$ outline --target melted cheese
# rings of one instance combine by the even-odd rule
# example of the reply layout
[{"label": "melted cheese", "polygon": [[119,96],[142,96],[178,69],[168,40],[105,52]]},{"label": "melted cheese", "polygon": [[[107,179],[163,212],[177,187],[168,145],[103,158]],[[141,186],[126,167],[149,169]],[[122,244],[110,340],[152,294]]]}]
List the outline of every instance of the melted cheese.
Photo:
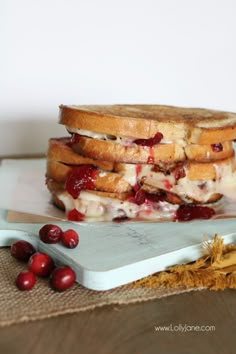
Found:
[{"label": "melted cheese", "polygon": [[84,130],[76,128],[68,127],[67,125],[66,129],[71,133],[75,133],[83,136],[93,138],[91,139],[104,140],[111,141],[119,143],[126,146],[132,144],[135,139],[133,139],[122,137],[117,137],[112,135],[94,132],[86,130]]},{"label": "melted cheese", "polygon": [[[136,139],[134,139],[127,137],[122,137],[106,134],[94,132],[92,131],[84,130],[77,128],[66,126],[67,131],[70,133],[74,133],[87,137],[89,137],[93,139],[102,140],[112,141],[126,146],[130,146]],[[161,141],[162,144],[172,144],[173,142],[169,140],[167,140],[163,137]],[[182,146],[185,145],[182,141],[178,143]]]},{"label": "melted cheese", "polygon": [[125,180],[130,184],[134,186],[142,180],[148,185],[155,188],[160,189],[176,194],[181,197],[182,200],[189,202],[188,198],[201,202],[207,202],[213,194],[219,193],[233,200],[236,200],[236,172],[232,170],[231,164],[219,165],[215,164],[216,176],[217,176],[215,181],[209,180],[205,181],[199,180],[193,181],[189,180],[187,176],[176,181],[173,173],[165,176],[162,172],[156,172],[152,171],[153,167],[152,165],[141,165],[137,173],[137,166],[127,164],[121,172]]},{"label": "melted cheese", "polygon": [[85,221],[110,221],[118,217],[126,216],[131,219],[135,219],[172,220],[179,205],[173,205],[166,202],[161,202],[157,203],[147,202],[141,205],[139,205],[129,202],[107,197],[102,197],[86,191],[82,191],[78,199],[73,199],[71,195],[67,192],[58,193],[57,195],[58,199],[64,203],[66,211],[67,212],[73,209],[76,209],[85,215]]}]

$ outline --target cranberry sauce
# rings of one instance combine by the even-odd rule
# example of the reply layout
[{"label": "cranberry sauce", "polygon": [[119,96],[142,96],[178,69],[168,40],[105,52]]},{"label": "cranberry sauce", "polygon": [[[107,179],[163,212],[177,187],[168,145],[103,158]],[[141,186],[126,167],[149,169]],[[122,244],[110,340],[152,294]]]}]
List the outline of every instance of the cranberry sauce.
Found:
[{"label": "cranberry sauce", "polygon": [[154,137],[152,137],[148,139],[138,139],[134,140],[134,143],[141,146],[147,146],[151,147],[159,143],[160,143],[160,142],[163,138],[163,134],[159,132],[157,132]]},{"label": "cranberry sauce", "polygon": [[145,203],[146,202],[151,202],[156,203],[164,200],[165,192],[160,193],[156,194],[152,194],[147,192],[140,188],[136,191],[136,192],[134,196],[129,198],[128,201],[134,203],[138,205],[141,205]]},{"label": "cranberry sauce", "polygon": [[179,221],[189,221],[195,219],[209,219],[215,215],[215,211],[211,208],[203,206],[193,205],[180,205],[176,212],[176,220]]},{"label": "cranberry sauce", "polygon": [[220,143],[216,143],[218,144],[211,144],[211,148],[213,152],[219,152],[223,151],[223,145]]},{"label": "cranberry sauce", "polygon": [[137,179],[142,169],[142,165],[138,164],[135,166],[136,178]]},{"label": "cranberry sauce", "polygon": [[73,209],[71,210],[67,213],[67,219],[71,221],[77,221],[75,222],[82,221],[83,221],[85,217],[86,216],[75,209]]},{"label": "cranberry sauce", "polygon": [[67,179],[65,184],[65,188],[70,195],[75,199],[77,199],[81,191],[85,189],[92,190],[96,189],[96,188],[94,183],[98,174],[98,171],[94,166],[90,165],[80,165],[82,166],[77,166],[72,168],[72,171],[68,174]]},{"label": "cranberry sauce", "polygon": [[185,177],[186,175],[185,171],[184,166],[183,164],[178,164],[180,165],[177,165],[175,170],[174,171],[174,176],[176,181],[178,181],[180,179]]},{"label": "cranberry sauce", "polygon": [[163,179],[162,181],[166,190],[170,190],[174,187],[173,186],[167,179]]},{"label": "cranberry sauce", "polygon": [[79,143],[81,136],[80,134],[73,133],[71,137],[71,142],[70,140],[71,145],[78,143]]}]

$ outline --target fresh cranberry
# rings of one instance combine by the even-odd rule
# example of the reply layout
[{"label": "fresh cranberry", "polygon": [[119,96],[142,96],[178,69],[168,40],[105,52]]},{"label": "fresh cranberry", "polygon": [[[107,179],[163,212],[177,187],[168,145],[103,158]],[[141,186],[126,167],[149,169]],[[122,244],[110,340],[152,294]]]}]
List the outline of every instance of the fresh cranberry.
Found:
[{"label": "fresh cranberry", "polygon": [[42,277],[46,277],[49,276],[54,268],[54,262],[52,258],[48,255],[44,253],[39,253],[39,252],[32,255],[29,260],[28,265],[29,270],[33,272],[35,274]]},{"label": "fresh cranberry", "polygon": [[74,284],[76,277],[75,272],[68,266],[60,266],[53,271],[50,278],[50,284],[53,289],[59,291],[63,291],[69,288]]},{"label": "fresh cranberry", "polygon": [[74,248],[78,245],[79,241],[79,237],[77,232],[75,230],[71,229],[70,229],[63,232],[61,240],[64,246],[68,248]]},{"label": "fresh cranberry", "polygon": [[176,220],[181,221],[189,221],[195,219],[209,219],[213,216],[215,215],[215,211],[211,208],[203,206],[191,205],[180,205],[176,212]]},{"label": "fresh cranberry", "polygon": [[138,139],[134,140],[134,143],[141,146],[147,146],[151,147],[159,143],[160,143],[160,142],[163,138],[163,134],[159,132],[157,132],[154,137],[152,137],[148,139]]},{"label": "fresh cranberry", "polygon": [[71,210],[67,213],[67,219],[71,221],[75,221],[80,222],[78,221],[83,221],[85,217],[86,216],[78,211],[76,210],[78,209],[73,209]]},{"label": "fresh cranberry", "polygon": [[15,241],[11,246],[10,252],[12,256],[18,260],[27,262],[32,255],[36,252],[35,248],[29,242],[22,240],[17,240],[19,241]]},{"label": "fresh cranberry", "polygon": [[39,234],[40,239],[45,243],[49,244],[53,244],[59,242],[62,236],[63,232],[59,226],[51,224],[46,224],[40,229]]},{"label": "fresh cranberry", "polygon": [[25,290],[30,290],[34,287],[36,280],[36,278],[33,272],[29,271],[23,271],[19,273],[16,279],[16,284],[19,289],[24,291]]},{"label": "fresh cranberry", "polygon": [[212,151],[216,152],[220,152],[223,151],[223,145],[220,143],[216,143],[218,144],[211,144],[211,147]]},{"label": "fresh cranberry", "polygon": [[92,190],[96,189],[94,182],[95,182],[98,172],[98,171],[94,166],[90,165],[83,165],[72,168],[72,170],[69,174],[66,181],[65,188],[70,195],[75,199],[77,199],[81,191],[85,189]]}]

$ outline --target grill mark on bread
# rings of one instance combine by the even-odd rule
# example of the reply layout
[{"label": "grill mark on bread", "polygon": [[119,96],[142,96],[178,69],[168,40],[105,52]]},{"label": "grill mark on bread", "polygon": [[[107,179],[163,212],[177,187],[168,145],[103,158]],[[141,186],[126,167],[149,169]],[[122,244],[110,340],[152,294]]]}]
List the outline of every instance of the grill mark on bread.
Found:
[{"label": "grill mark on bread", "polygon": [[[97,132],[119,136],[127,136],[128,131],[130,137],[147,139],[155,135],[157,131],[161,132],[167,140],[178,142],[183,141],[188,143],[205,144],[217,143],[222,141],[219,136],[225,140],[223,141],[228,141],[236,139],[236,113],[224,112],[214,110],[194,108],[186,108],[169,106],[153,105],[121,105],[99,106],[69,106],[61,105],[60,108],[59,122],[65,125],[92,131],[95,129]],[[223,128],[224,134],[221,133]]]}]

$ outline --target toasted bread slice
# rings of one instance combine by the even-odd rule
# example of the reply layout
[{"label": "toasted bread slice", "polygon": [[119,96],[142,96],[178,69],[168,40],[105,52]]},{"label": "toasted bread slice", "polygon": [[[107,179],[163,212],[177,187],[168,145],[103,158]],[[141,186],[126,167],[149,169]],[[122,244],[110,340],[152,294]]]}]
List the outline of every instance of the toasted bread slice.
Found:
[{"label": "toasted bread slice", "polygon": [[[205,201],[195,199],[187,194],[182,196],[172,192],[165,191],[164,197],[166,201],[172,204],[205,204],[214,203],[218,201],[218,200],[222,198],[222,194],[218,193],[214,193],[209,196]],[[147,192],[151,194],[156,194],[164,191],[157,188],[150,184],[146,183],[142,184],[142,189]]]},{"label": "toasted bread slice", "polygon": [[76,153],[71,149],[71,145],[70,143],[71,139],[68,137],[65,137],[61,138],[52,138],[49,140],[49,144],[47,154],[48,161],[49,160],[65,163],[63,164],[77,165],[86,164],[90,164],[95,166],[104,170],[111,171],[113,168],[113,162],[104,161],[91,159],[89,158],[84,157]]},{"label": "toasted bread slice", "polygon": [[205,109],[155,105],[123,105],[77,106],[70,106],[60,105],[59,123],[70,127],[107,134],[124,137],[128,137],[136,139],[141,138],[147,139],[153,137],[158,131],[163,134],[165,141],[175,142],[179,143],[181,142],[197,144],[213,144],[236,139],[236,114],[234,113]]},{"label": "toasted bread slice", "polygon": [[87,157],[96,159],[97,160],[101,160],[117,162],[138,163],[157,163],[162,160],[169,161],[180,161],[185,160],[185,156],[183,148],[176,144],[159,144],[149,147],[137,145],[125,146],[115,142],[94,139],[83,137],[81,136],[78,143],[73,144],[72,149],[79,154]]},{"label": "toasted bread slice", "polygon": [[[121,200],[125,200],[133,195],[132,192],[117,193],[95,190],[86,190],[86,192],[102,197],[118,199]],[[64,183],[58,182],[52,178],[47,178],[46,183],[49,190],[53,195],[57,195],[56,194],[64,191]]]},{"label": "toasted bread slice", "polygon": [[82,136],[80,136],[79,140],[72,145],[72,149],[77,153],[89,158],[93,158],[95,160],[132,163],[144,163],[157,164],[161,161],[173,162],[174,161],[194,160],[199,161],[219,160],[233,156],[234,151],[230,142],[221,143],[222,150],[217,152],[213,150],[212,145],[197,145],[193,144],[182,147],[177,144],[157,144],[151,147],[136,145],[137,144],[123,145],[116,142],[94,139]]},{"label": "toasted bread slice", "polygon": [[[218,145],[216,144],[209,145],[205,144],[204,145],[192,144],[187,145],[183,148],[185,152],[186,157],[188,160],[205,162],[215,160],[220,160],[232,157],[234,154],[234,150],[232,146],[232,142],[230,141],[226,141]],[[219,151],[217,148],[219,145]]]},{"label": "toasted bread slice", "polygon": [[[95,190],[105,191],[103,192],[122,193],[128,192],[131,190],[131,186],[123,179],[122,175],[116,173],[101,171],[103,170],[98,170],[98,174],[96,174],[96,177],[93,182]],[[46,176],[53,179],[57,182],[61,183],[65,182],[68,175],[73,170],[73,166],[64,164],[56,161],[47,160],[47,169]]]},{"label": "toasted bread slice", "polygon": [[163,176],[167,175],[174,173],[177,178],[181,178],[185,176],[191,181],[205,181],[210,180],[215,181],[218,177],[218,171],[222,168],[229,167],[230,171],[235,171],[235,160],[234,155],[232,157],[225,159],[214,161],[205,162],[187,161],[175,164],[175,163],[168,164],[164,163],[157,165],[152,165],[138,164],[138,165],[122,163],[116,163],[114,166],[114,171],[119,173],[123,175],[123,176],[128,175],[127,179],[133,179],[133,186],[136,182],[136,179],[141,172],[145,170],[150,173],[161,172],[163,173]]}]

